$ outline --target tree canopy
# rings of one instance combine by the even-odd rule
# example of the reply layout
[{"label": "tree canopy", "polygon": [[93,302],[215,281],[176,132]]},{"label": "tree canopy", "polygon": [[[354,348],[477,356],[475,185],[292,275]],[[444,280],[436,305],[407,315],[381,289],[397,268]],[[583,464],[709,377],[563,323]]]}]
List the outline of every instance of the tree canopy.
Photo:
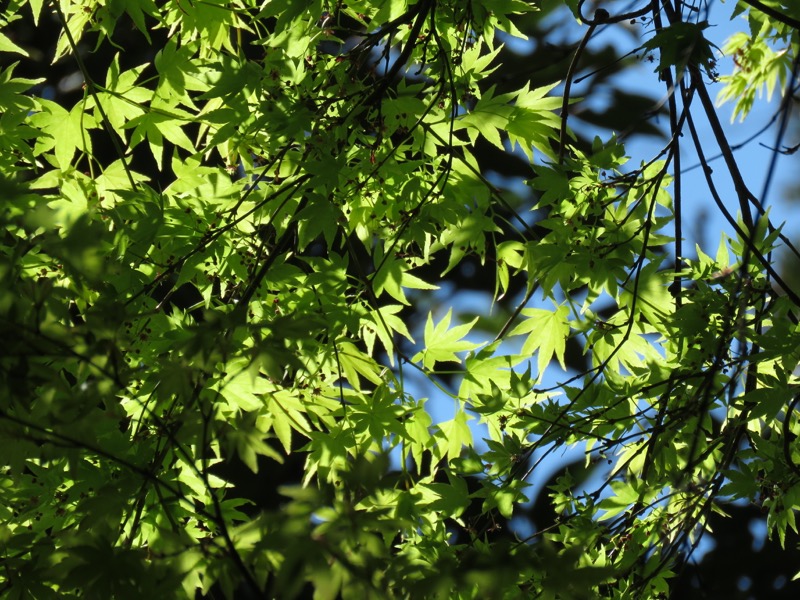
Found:
[{"label": "tree canopy", "polygon": [[[783,95],[775,122],[785,135],[800,63],[799,0],[741,0],[725,16],[747,18],[748,31],[716,41],[706,4],[493,0],[11,0],[0,17],[0,334],[0,593],[9,598],[275,597],[354,598],[657,598],[671,595],[714,521],[756,507],[775,543],[796,559],[796,509],[800,507],[799,293],[778,269],[774,252],[800,255],[742,174],[715,102],[734,102],[734,116],[745,120],[763,91]],[[689,151],[700,159],[710,209],[728,224],[713,246],[687,247],[682,158]],[[645,63],[653,98],[613,88],[615,78]],[[631,157],[624,146],[637,135],[659,138],[664,147],[652,156]],[[551,479],[544,466],[567,451],[582,455]],[[466,305],[452,290],[483,289],[488,302]],[[608,30],[628,46],[593,44]],[[605,112],[591,103],[604,90],[614,92]],[[510,49],[519,38],[537,40],[520,55]],[[719,56],[734,56],[733,72],[719,72]],[[701,120],[714,132],[710,141],[697,133]],[[773,157],[793,150],[781,136]],[[549,43],[556,29],[576,35]],[[725,84],[717,99],[708,88],[718,80]]]}]

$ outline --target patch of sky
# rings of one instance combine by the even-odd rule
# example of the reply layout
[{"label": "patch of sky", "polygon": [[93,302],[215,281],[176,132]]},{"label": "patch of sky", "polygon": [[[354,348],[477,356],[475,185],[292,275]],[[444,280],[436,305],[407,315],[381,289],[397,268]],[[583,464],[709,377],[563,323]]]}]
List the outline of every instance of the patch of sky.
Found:
[{"label": "patch of sky", "polygon": [[501,43],[510,51],[516,55],[522,57],[530,56],[536,51],[537,43],[533,40],[529,38],[522,38],[516,37],[502,31],[498,31],[496,34],[496,40]]},{"label": "patch of sky", "polygon": [[751,519],[748,525],[748,529],[753,538],[752,549],[755,552],[759,552],[764,548],[768,534],[768,528],[766,520],[767,519],[758,518],[754,519]]}]

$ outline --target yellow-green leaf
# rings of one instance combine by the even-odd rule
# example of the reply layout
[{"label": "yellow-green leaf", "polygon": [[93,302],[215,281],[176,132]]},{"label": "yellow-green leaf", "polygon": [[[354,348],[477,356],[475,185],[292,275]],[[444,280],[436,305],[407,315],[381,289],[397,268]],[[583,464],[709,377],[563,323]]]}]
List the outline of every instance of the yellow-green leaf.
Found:
[{"label": "yellow-green leaf", "polygon": [[9,52],[21,54],[28,57],[30,56],[27,51],[12,42],[8,37],[1,33],[0,34],[0,52]]},{"label": "yellow-green leaf", "polygon": [[450,328],[450,324],[452,316],[452,309],[450,309],[443,319],[435,326],[431,314],[429,313],[424,332],[425,348],[411,359],[415,362],[422,359],[424,368],[433,369],[437,361],[444,362],[462,362],[456,353],[474,349],[481,344],[466,341],[462,339],[468,334],[477,321],[477,317],[470,322]]},{"label": "yellow-green leaf", "polygon": [[555,354],[562,368],[565,368],[564,357],[566,342],[570,332],[568,317],[570,311],[566,305],[561,305],[554,311],[536,308],[530,309],[523,309],[522,314],[528,318],[513,329],[509,335],[529,334],[523,345],[522,355],[532,355],[538,351],[537,363],[539,379]]}]

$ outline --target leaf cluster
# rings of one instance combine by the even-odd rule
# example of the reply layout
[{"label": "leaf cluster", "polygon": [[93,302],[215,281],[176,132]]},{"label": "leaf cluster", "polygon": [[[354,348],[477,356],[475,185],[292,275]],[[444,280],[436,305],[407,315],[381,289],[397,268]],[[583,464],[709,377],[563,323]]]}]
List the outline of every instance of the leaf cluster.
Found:
[{"label": "leaf cluster", "polygon": [[[669,254],[682,238],[676,204],[678,129],[660,157],[632,166],[617,136],[597,137],[588,148],[572,144],[555,85],[503,92],[483,87],[501,49],[494,32],[521,36],[516,20],[534,9],[522,1],[287,2],[151,0],[43,2],[16,0],[2,14],[0,53],[18,55],[0,71],[0,281],[0,431],[5,449],[0,466],[2,593],[15,598],[234,596],[238,590],[289,598],[313,587],[315,597],[504,597],[635,598],[668,594],[670,580],[725,500],[759,503],[782,544],[793,529],[800,485],[796,366],[800,351],[796,295],[781,295],[768,256],[785,239],[765,214],[741,216],[712,257],[698,246],[695,259]],[[589,491],[565,474],[548,491],[555,523],[526,537],[494,535],[529,502],[530,473],[552,451],[578,447],[602,481]],[[658,70],[687,108],[714,60],[701,23],[677,20],[643,44],[661,52]],[[84,85],[74,104],[47,98],[47,81],[17,75],[34,53],[13,41],[14,23],[40,27],[46,18],[60,23],[52,61],[73,60]],[[439,281],[469,258],[494,285],[493,305],[514,289],[525,290],[499,329],[480,316],[458,321],[458,307],[424,309],[445,296]],[[729,42],[747,46],[730,89],[782,83],[798,34],[761,17],[759,36]],[[499,150],[519,147],[532,166],[530,211],[520,215],[490,183],[473,150],[484,142]],[[257,506],[228,475],[234,462],[266,481],[286,463],[299,471],[276,506]],[[118,42],[125,26],[156,49],[150,60],[132,65]],[[88,70],[83,56],[107,52],[108,66],[101,78]],[[575,374],[566,357],[569,344],[579,348],[589,367]],[[453,418],[435,421],[431,404],[450,398]],[[764,44],[791,38],[783,59]],[[428,400],[418,380],[438,391]],[[413,324],[421,306],[425,324]]]}]

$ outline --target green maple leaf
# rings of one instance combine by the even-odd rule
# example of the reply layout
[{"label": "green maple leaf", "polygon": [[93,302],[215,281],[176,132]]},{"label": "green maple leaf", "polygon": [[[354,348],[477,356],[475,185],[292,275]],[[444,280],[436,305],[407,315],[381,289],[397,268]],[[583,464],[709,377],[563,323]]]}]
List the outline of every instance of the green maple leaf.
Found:
[{"label": "green maple leaf", "polygon": [[672,66],[676,66],[677,78],[681,77],[687,65],[702,67],[710,77],[715,78],[713,74],[715,62],[712,47],[717,48],[704,37],[702,31],[710,26],[706,20],[698,23],[677,22],[662,30],[641,46],[646,50],[659,50],[659,63],[655,71],[660,72]]},{"label": "green maple leaf", "polygon": [[390,259],[385,261],[375,273],[372,281],[374,289],[375,295],[379,297],[381,293],[385,291],[395,299],[403,304],[408,305],[409,303],[402,288],[430,290],[438,289],[438,287],[430,284],[415,276],[410,273],[408,265],[403,261],[396,259]]},{"label": "green maple leaf", "polygon": [[450,328],[450,324],[452,316],[452,309],[450,309],[443,319],[435,326],[431,314],[429,313],[424,332],[425,348],[411,359],[415,362],[421,359],[425,368],[432,369],[437,361],[444,362],[462,362],[456,353],[473,349],[480,345],[462,339],[467,335],[477,321],[477,317],[470,322]]},{"label": "green maple leaf", "polygon": [[454,419],[437,424],[438,432],[434,435],[437,441],[437,445],[434,449],[434,455],[438,461],[446,454],[448,461],[459,457],[463,448],[472,446],[472,433],[468,423],[470,417],[463,411],[459,410]]},{"label": "green maple leaf", "polygon": [[557,308],[555,312],[543,309],[523,309],[522,314],[529,317],[511,331],[510,336],[525,334],[529,334],[523,345],[522,355],[531,355],[538,350],[537,366],[540,377],[555,354],[562,368],[565,368],[564,357],[565,345],[570,332],[570,326],[568,320],[569,308],[563,304]]}]

